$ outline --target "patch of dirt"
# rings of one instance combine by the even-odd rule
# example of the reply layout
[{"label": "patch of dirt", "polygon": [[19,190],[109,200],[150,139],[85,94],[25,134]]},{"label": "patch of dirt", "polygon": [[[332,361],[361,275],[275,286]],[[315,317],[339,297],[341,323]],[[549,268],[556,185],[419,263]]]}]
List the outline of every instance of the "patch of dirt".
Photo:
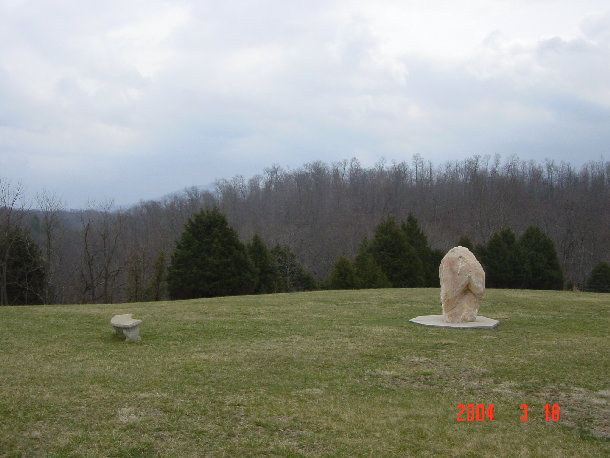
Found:
[{"label": "patch of dirt", "polygon": [[139,416],[134,408],[122,408],[117,411],[118,419],[119,423],[127,424],[134,423],[139,421]]},{"label": "patch of dirt", "polygon": [[517,389],[518,384],[513,382],[504,382],[493,388],[492,387],[492,392],[500,394],[506,396],[517,398],[523,398],[524,394],[522,390]]},{"label": "patch of dirt", "polygon": [[146,419],[150,419],[158,416],[163,414],[159,410],[149,411],[145,412],[132,407],[122,408],[117,410],[117,418],[119,423],[126,424],[136,423],[142,420]]},{"label": "patch of dirt", "polygon": [[320,395],[324,393],[324,389],[314,388],[307,388],[305,389],[297,390],[293,392],[293,394],[298,395],[312,395],[316,396]]},{"label": "patch of dirt", "polygon": [[600,438],[610,439],[610,391],[604,390],[594,392],[579,388],[572,388],[570,392],[560,394],[560,400],[558,403],[566,421],[571,421],[587,430],[594,436]]},{"label": "patch of dirt", "polygon": [[610,390],[602,390],[595,392],[577,387],[565,387],[549,386],[534,394],[544,403],[555,404],[559,405],[560,411],[560,419],[559,424],[566,426],[579,428],[600,439],[610,439]]},{"label": "patch of dirt", "polygon": [[380,368],[368,371],[364,374],[363,382],[373,385],[377,384],[387,388],[395,388],[406,385],[423,389],[439,388],[456,391],[466,386],[477,389],[493,385],[493,379],[488,371],[471,364],[466,367],[460,364],[458,368],[452,364],[418,356],[401,356],[400,361],[405,366],[386,369]]}]

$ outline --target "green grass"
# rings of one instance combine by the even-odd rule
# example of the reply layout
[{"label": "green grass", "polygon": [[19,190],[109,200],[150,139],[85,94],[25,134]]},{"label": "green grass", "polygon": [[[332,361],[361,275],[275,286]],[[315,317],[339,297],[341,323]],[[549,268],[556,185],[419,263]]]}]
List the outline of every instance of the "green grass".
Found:
[{"label": "green grass", "polygon": [[[154,303],[0,308],[0,456],[200,456],[204,455],[355,456],[435,455],[440,456],[610,456],[610,294],[489,290],[480,314],[502,321],[495,330],[459,330],[419,326],[407,321],[418,315],[441,314],[438,289],[390,289],[359,291],[331,291]],[[113,314],[130,313],[143,320],[140,343],[127,344],[116,337],[108,322]],[[457,404],[494,404],[494,422],[457,422]],[[544,404],[560,405],[560,422],[545,422]],[[529,421],[520,421],[522,403],[529,406]]]}]

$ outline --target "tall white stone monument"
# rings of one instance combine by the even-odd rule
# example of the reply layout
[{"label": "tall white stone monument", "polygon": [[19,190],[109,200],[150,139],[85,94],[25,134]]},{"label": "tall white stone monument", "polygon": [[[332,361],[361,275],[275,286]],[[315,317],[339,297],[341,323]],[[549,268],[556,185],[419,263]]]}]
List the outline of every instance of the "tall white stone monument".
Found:
[{"label": "tall white stone monument", "polygon": [[477,315],[478,311],[485,292],[485,272],[473,253],[467,248],[460,246],[452,248],[444,257],[439,265],[439,273],[441,288],[441,300],[443,315],[436,315],[420,316],[410,320],[415,323],[430,326],[468,328],[492,328],[498,325],[498,321]]},{"label": "tall white stone monument", "polygon": [[443,313],[446,321],[452,323],[472,322],[476,320],[479,307],[485,292],[485,272],[473,253],[467,248],[458,246],[451,249],[442,260],[439,267],[439,273],[441,288],[441,300]]}]

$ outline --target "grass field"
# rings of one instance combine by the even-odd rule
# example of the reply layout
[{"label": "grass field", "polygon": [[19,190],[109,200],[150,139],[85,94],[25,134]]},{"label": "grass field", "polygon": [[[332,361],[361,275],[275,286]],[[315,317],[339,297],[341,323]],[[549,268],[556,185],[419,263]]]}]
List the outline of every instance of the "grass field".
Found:
[{"label": "grass field", "polygon": [[[0,307],[0,456],[216,456],[220,455],[341,456],[610,456],[610,295],[564,292],[489,290],[479,313],[502,321],[495,330],[461,330],[425,327],[407,321],[417,315],[440,314],[439,289],[391,289],[358,291],[329,291],[137,304],[16,307]],[[113,314],[130,313],[144,320],[140,328],[141,342],[128,344],[116,337],[108,322]],[[494,420],[457,422],[458,404],[493,405]],[[560,421],[545,421],[544,405],[559,405]],[[521,421],[521,404],[528,405],[528,422]]]}]

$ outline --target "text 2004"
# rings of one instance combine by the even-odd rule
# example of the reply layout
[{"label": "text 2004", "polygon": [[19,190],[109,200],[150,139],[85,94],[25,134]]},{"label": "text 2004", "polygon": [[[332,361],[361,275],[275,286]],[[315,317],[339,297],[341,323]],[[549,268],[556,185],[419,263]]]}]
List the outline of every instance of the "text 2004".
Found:
[{"label": "text 2004", "polygon": [[[485,421],[486,419],[492,422],[494,417],[493,410],[493,403],[486,407],[482,404],[477,404],[476,406],[472,404],[465,405],[460,403],[457,407],[458,410],[457,421],[467,421],[471,422],[476,420],[477,421]],[[466,413],[464,418],[464,412]]]}]

